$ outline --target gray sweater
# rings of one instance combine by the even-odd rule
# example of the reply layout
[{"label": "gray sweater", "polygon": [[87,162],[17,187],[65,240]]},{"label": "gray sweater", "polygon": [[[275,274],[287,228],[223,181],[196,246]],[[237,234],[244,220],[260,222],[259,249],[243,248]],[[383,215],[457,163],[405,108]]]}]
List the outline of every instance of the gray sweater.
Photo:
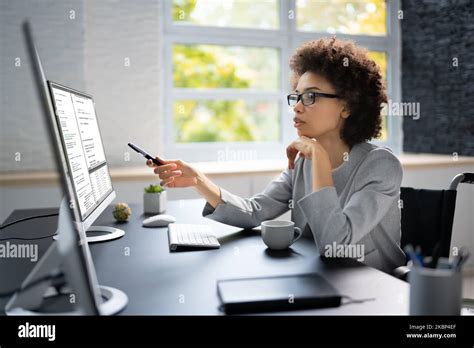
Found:
[{"label": "gray sweater", "polygon": [[360,143],[353,146],[346,161],[332,172],[334,187],[325,187],[314,193],[312,187],[312,170],[311,161],[299,157],[294,170],[286,169],[260,193],[248,199],[241,198],[221,188],[221,198],[225,204],[219,204],[215,209],[207,203],[203,211],[203,216],[230,225],[248,229],[258,226],[262,221],[274,219],[291,209],[291,220],[303,230],[305,236],[314,240],[322,257],[354,257],[368,265],[388,272],[405,263],[405,255],[399,246],[401,233],[400,210],[398,206],[399,194],[402,177],[402,170],[399,160],[386,148],[378,147],[369,143]]}]

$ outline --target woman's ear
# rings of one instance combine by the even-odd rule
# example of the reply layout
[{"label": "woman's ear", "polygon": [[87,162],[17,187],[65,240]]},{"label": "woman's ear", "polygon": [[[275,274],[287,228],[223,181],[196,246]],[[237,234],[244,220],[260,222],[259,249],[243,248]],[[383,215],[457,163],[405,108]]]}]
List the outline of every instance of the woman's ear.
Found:
[{"label": "woman's ear", "polygon": [[350,115],[349,109],[346,104],[344,104],[340,113],[340,115],[343,119],[347,119]]}]

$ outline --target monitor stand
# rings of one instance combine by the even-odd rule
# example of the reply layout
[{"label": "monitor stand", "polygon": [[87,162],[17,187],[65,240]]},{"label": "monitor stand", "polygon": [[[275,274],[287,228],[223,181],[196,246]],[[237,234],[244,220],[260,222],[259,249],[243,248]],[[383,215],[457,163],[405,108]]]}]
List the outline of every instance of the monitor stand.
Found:
[{"label": "monitor stand", "polygon": [[[88,243],[92,243],[103,242],[120,238],[125,235],[125,231],[117,228],[106,226],[91,226],[86,232],[86,239]],[[54,235],[52,239],[57,240],[57,235]],[[96,233],[101,233],[97,235]]]},{"label": "monitor stand", "polygon": [[[106,226],[91,226],[86,232],[86,239],[88,243],[92,243],[103,242],[120,238],[125,235],[125,231],[117,228]],[[53,236],[54,241],[58,239],[57,234]],[[94,235],[99,232],[101,234]]]},{"label": "monitor stand", "polygon": [[[123,230],[117,228],[106,226],[92,226],[86,231],[87,241],[88,243],[92,243],[101,242],[112,240],[120,238],[126,234]],[[102,234],[94,235],[97,233],[101,233]]]},{"label": "monitor stand", "polygon": [[[84,314],[75,309],[74,304],[71,300],[73,295],[72,290],[66,288],[59,291],[53,287],[48,287],[42,296],[42,304],[34,309],[27,309],[25,305],[22,308],[20,297],[17,297],[15,302],[5,311],[6,315],[13,316],[37,316],[60,315],[77,315]],[[109,316],[117,314],[124,309],[128,302],[128,298],[125,293],[118,289],[99,285],[99,289],[103,302],[99,304],[99,311],[100,315]]]},{"label": "monitor stand", "polygon": [[[67,315],[90,314],[73,308],[77,305],[75,302],[79,304],[80,298],[74,294],[74,290],[63,287],[59,292],[52,284],[52,280],[37,282],[60,270],[65,274],[65,280],[72,279],[71,275],[77,274],[77,267],[68,263],[67,255],[63,255],[60,251],[59,241],[54,241],[47,250],[23,282],[19,291],[14,294],[5,307],[5,313],[8,315]],[[98,305],[98,311],[100,315],[113,315],[118,313],[124,309],[128,302],[128,296],[121,290],[105,286],[98,285],[102,300]],[[78,232],[72,228],[70,216],[65,198],[63,200],[59,211],[58,226],[58,233],[67,233],[71,235]],[[71,301],[72,298],[78,301]],[[33,283],[37,284],[30,286]]]}]

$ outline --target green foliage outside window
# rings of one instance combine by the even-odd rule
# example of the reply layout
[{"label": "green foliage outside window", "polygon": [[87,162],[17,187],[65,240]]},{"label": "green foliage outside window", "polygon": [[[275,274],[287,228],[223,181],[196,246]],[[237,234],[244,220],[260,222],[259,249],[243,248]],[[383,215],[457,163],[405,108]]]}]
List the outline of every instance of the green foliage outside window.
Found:
[{"label": "green foliage outside window", "polygon": [[[220,46],[212,45],[174,44],[172,48],[173,76],[173,87],[211,90],[215,88],[263,91],[279,91],[280,66],[287,62],[280,62],[278,50],[273,48]],[[194,100],[178,99],[173,103],[173,118],[175,129],[175,141],[179,143],[192,142],[236,142],[277,141],[281,138],[279,102],[266,100],[252,101],[238,99],[232,100],[213,99]],[[316,30],[336,33],[385,35],[385,0],[361,1],[337,0],[333,2],[318,0],[297,0],[298,26],[299,30]],[[274,19],[274,15],[278,13],[276,0],[259,0],[258,2],[246,0],[230,0],[224,1],[200,0],[173,0],[172,15],[173,21],[178,24],[208,25],[219,26],[221,22],[216,22],[215,14],[224,11],[233,11],[232,16],[224,18],[225,25],[240,27],[250,27],[253,22],[257,29],[277,29],[278,24]],[[387,57],[385,52],[370,52],[370,56],[380,67],[386,79]],[[254,12],[256,4],[268,9],[265,11],[259,10],[260,18],[249,21],[249,5]],[[382,139],[387,140],[386,119],[384,117]],[[208,11],[203,11],[201,6],[211,6]]]}]

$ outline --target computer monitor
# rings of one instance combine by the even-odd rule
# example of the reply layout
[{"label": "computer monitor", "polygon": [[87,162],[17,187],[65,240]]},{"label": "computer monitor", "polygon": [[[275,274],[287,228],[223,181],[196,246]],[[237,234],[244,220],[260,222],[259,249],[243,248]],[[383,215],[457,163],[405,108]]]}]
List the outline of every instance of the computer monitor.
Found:
[{"label": "computer monitor", "polygon": [[[115,197],[115,192],[112,185],[94,104],[92,96],[48,80],[48,87],[54,113],[54,118],[61,140],[61,145],[66,158],[67,174],[72,181],[73,197],[72,203],[77,206],[79,213],[79,223],[85,231],[90,233],[87,237],[87,242],[97,242],[119,238],[123,236],[125,232],[121,229],[105,226],[91,226],[97,217],[108,207]],[[99,231],[101,235],[90,235]]]},{"label": "computer monitor", "polygon": [[[76,223],[82,219],[78,205],[68,203],[75,200],[75,192],[73,180],[69,174],[68,165],[68,158],[63,148],[62,139],[57,125],[56,118],[50,98],[47,82],[29,23],[25,21],[22,27],[28,55],[30,59],[34,82],[38,95],[44,119],[48,127],[50,143],[53,150],[64,198],[60,205],[58,221],[58,238],[51,245],[23,282],[19,291],[14,294],[5,307],[5,311],[7,315],[48,314],[62,314],[111,315],[119,312],[127,305],[128,301],[127,295],[120,290],[108,287],[99,286],[93,262],[82,223]],[[41,311],[44,303],[56,304],[61,293],[55,293],[55,288],[51,286],[51,281],[56,280],[57,274],[63,274],[70,293],[75,295],[74,311],[68,312],[47,312]]]}]

